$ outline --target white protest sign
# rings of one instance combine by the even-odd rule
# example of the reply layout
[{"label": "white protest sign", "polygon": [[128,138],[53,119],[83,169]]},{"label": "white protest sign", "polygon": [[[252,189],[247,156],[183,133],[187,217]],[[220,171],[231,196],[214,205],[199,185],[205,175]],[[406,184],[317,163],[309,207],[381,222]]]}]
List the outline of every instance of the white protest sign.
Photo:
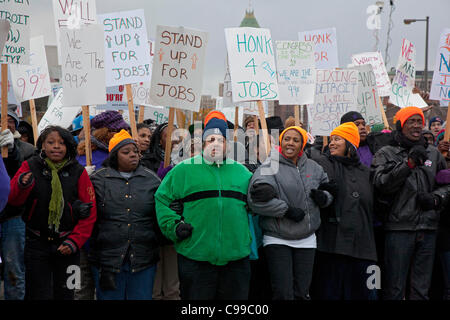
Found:
[{"label": "white protest sign", "polygon": [[224,77],[223,98],[221,103],[223,108],[228,108],[235,107],[233,103],[232,96],[232,85],[231,78],[228,61],[228,57],[227,59],[226,66],[226,72]]},{"label": "white protest sign", "polygon": [[104,61],[104,46],[102,41],[103,37],[103,26],[94,24],[83,26],[79,29],[61,29],[61,50],[63,59],[62,70],[62,82],[64,90],[63,102],[64,106],[76,106],[106,104],[106,91]]},{"label": "white protest sign", "polygon": [[330,69],[334,68],[339,67],[337,44],[336,27],[321,29],[299,32],[298,35],[300,41],[312,41],[315,45],[315,60],[317,69]]},{"label": "white protest sign", "polygon": [[444,105],[447,106],[450,101],[450,28],[446,28],[441,32],[440,37],[438,48],[436,55],[435,66],[433,75],[433,79],[431,87],[430,95],[430,99],[444,101]]},{"label": "white protest sign", "polygon": [[[156,124],[159,125],[163,123],[167,123],[168,122],[169,114],[169,108],[168,108],[161,106],[153,106],[149,107],[145,107],[144,110],[144,119],[146,120],[148,119],[155,120]],[[176,115],[175,113],[174,123],[176,123]]]},{"label": "white protest sign", "polygon": [[1,21],[0,19],[0,56],[3,52],[3,50],[8,37],[9,32],[10,28],[10,24],[8,20],[6,20],[2,19]]},{"label": "white protest sign", "polygon": [[121,86],[107,87],[106,90],[106,104],[96,105],[96,109],[105,110],[128,110],[128,105],[126,97],[126,91],[124,85],[119,85]]},{"label": "white protest sign", "polygon": [[357,98],[358,112],[365,118],[366,124],[371,126],[374,124],[383,123],[382,115],[380,108],[384,107],[380,103],[380,99],[378,94],[377,87],[376,77],[370,64],[362,64],[364,65],[355,66],[350,69],[358,70],[358,89]]},{"label": "white protest sign", "polygon": [[30,43],[30,65],[11,65],[11,76],[14,92],[15,95],[18,101],[23,102],[31,99],[35,99],[51,95],[51,86],[45,50],[43,36],[38,36],[40,37],[31,38]]},{"label": "white protest sign", "polygon": [[421,108],[427,107],[428,105],[423,99],[420,94],[416,93],[417,94],[411,94],[409,100],[409,106],[413,106]]},{"label": "white protest sign", "polygon": [[333,129],[339,126],[342,115],[350,111],[358,111],[357,103],[358,83],[358,71],[351,69],[342,69],[338,70],[326,69],[316,69],[317,76],[316,83],[315,99],[313,104],[308,105],[308,117],[312,135],[325,136],[329,136]]},{"label": "white protest sign", "polygon": [[273,46],[270,31],[269,29],[257,28],[227,28],[225,31],[232,86],[232,92],[233,102],[263,100],[278,100],[279,96]]},{"label": "white protest sign", "polygon": [[[256,101],[249,101],[247,102],[242,102],[236,103],[236,107],[237,106],[243,109],[243,113],[249,115],[255,115],[259,116],[259,111],[258,106]],[[263,107],[266,118],[268,115],[268,102],[266,101],[261,101],[263,102]]]},{"label": "white protest sign", "polygon": [[[144,106],[148,106],[152,105],[150,98],[150,82],[140,82],[132,84],[132,89],[133,101],[134,105]],[[150,75],[152,72],[153,61],[154,55],[154,48],[155,42],[149,39],[148,44],[149,42],[150,65]],[[127,100],[126,90],[125,96]]]},{"label": "white protest sign", "polygon": [[291,41],[275,41],[276,50],[279,96],[279,103],[282,105],[299,105],[310,104],[314,102],[315,82],[316,73],[315,70],[314,45],[312,42]]},{"label": "white protest sign", "polygon": [[375,75],[377,83],[378,93],[381,96],[389,96],[391,91],[391,84],[384,62],[383,58],[380,52],[367,52],[363,53],[357,54],[352,55],[352,62],[355,66],[369,64],[373,66],[373,71]]},{"label": "white protest sign", "polygon": [[396,74],[393,80],[391,93],[389,99],[391,103],[401,108],[406,107],[410,105],[409,99],[412,94],[412,90],[415,85],[415,71],[416,49],[414,45],[409,41],[407,39],[403,39],[400,53],[399,58],[396,69]]},{"label": "white protest sign", "polygon": [[[56,37],[56,42],[60,44],[61,28],[75,29],[79,29],[82,25],[93,24],[97,23],[96,16],[96,4],[95,0],[52,0]],[[63,58],[61,55],[61,49],[58,45],[57,49],[59,65],[63,63]]]},{"label": "white protest sign", "polygon": [[62,102],[63,98],[63,89],[60,89],[50,105],[44,115],[41,119],[38,126],[38,131],[39,133],[48,126],[52,125],[56,125],[60,126],[64,128],[68,128],[71,124],[76,115],[81,111],[81,107],[75,107],[77,108],[69,107],[64,107]]},{"label": "white protest sign", "polygon": [[138,10],[127,11],[98,15],[99,24],[103,25],[104,31],[105,65],[106,71],[107,87],[112,86],[129,84],[141,82],[149,82],[151,78],[150,69],[150,65],[149,46],[144,12],[143,8]]},{"label": "white protest sign", "polygon": [[181,27],[172,27],[157,25],[155,49],[156,59],[154,59],[152,77],[150,89],[150,99],[157,105],[167,105],[171,107],[198,112],[200,103],[203,78],[203,71],[205,58],[206,48],[208,41],[208,33],[198,30]]},{"label": "white protest sign", "polygon": [[4,49],[0,58],[0,63],[15,64],[29,64],[30,36],[30,13],[31,13],[29,1],[19,1],[9,1],[5,4],[6,1],[2,1],[2,8],[0,11],[0,19],[7,19],[10,23],[10,28]]},{"label": "white protest sign", "polygon": [[[17,100],[14,94],[14,90],[13,90],[11,74],[10,70],[11,65],[9,65],[8,68],[9,69],[8,74],[8,104],[13,104],[20,105],[20,104]],[[1,86],[1,78],[0,80],[0,88]],[[1,95],[0,97],[0,104],[1,102]]]}]

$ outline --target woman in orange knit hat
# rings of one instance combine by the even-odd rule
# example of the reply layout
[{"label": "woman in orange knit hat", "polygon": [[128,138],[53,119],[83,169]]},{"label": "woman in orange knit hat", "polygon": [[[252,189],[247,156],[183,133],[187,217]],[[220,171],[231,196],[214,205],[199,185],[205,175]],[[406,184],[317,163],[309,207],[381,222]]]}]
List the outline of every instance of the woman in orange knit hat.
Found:
[{"label": "woman in orange knit hat", "polygon": [[322,222],[317,234],[317,252],[312,295],[313,299],[334,300],[351,300],[370,299],[376,297],[376,292],[369,290],[366,284],[369,276],[366,271],[369,266],[375,265],[377,260],[372,218],[373,202],[373,190],[370,180],[370,169],[364,165],[360,161],[357,151],[360,141],[358,127],[352,122],[345,122],[331,132],[329,150],[315,159],[323,168],[331,182],[326,188],[334,197],[333,205],[321,211]]}]

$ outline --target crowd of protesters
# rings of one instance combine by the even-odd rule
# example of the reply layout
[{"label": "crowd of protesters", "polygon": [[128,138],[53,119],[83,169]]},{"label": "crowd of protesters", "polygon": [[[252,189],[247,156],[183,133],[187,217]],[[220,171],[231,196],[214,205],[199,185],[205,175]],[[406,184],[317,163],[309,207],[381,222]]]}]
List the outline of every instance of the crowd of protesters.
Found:
[{"label": "crowd of protesters", "polygon": [[[130,127],[118,111],[107,111],[90,118],[91,132],[84,132],[81,115],[74,119],[70,127],[49,126],[40,133],[35,146],[32,128],[17,116],[14,104],[8,107],[8,128],[1,128],[0,147],[8,148],[8,157],[0,160],[0,204],[2,276],[4,283],[4,298],[8,300],[72,299],[87,300],[429,300],[432,277],[440,276],[443,286],[442,299],[450,300],[450,166],[450,142],[444,141],[445,125],[438,116],[427,121],[421,109],[414,107],[401,108],[395,116],[392,130],[376,130],[367,126],[362,114],[353,111],[345,114],[327,139],[313,137],[291,118],[284,125],[279,117],[266,118],[270,146],[264,141],[261,126],[252,115],[246,118],[242,127],[232,123],[219,111],[211,111],[202,122],[195,122],[186,130],[174,128],[176,133],[170,134],[168,123],[156,125],[151,119],[138,124],[136,137],[132,138]],[[91,136],[92,163],[87,166],[85,140],[87,133]],[[436,263],[440,264],[441,275],[432,272]],[[170,145],[171,155],[166,157],[166,147]]]}]

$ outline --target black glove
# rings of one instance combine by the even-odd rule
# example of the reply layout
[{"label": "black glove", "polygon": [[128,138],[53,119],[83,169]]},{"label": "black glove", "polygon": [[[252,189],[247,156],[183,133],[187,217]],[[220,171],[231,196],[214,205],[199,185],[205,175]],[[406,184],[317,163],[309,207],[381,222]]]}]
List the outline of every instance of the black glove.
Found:
[{"label": "black glove", "polygon": [[182,221],[177,225],[176,230],[176,235],[179,241],[186,239],[192,235],[193,226],[188,223]]},{"label": "black glove", "polygon": [[258,184],[254,184],[250,192],[251,197],[254,202],[267,202],[271,200],[277,196],[277,194],[273,187],[269,184],[265,183],[262,183]]},{"label": "black glove", "polygon": [[328,199],[327,195],[325,191],[316,189],[312,189],[310,193],[310,196],[319,207],[324,207],[326,204]]},{"label": "black glove", "polygon": [[417,194],[417,199],[421,208],[425,211],[436,209],[440,208],[441,201],[440,197],[432,193],[428,193],[422,192]]},{"label": "black glove", "polygon": [[292,207],[289,206],[287,212],[285,213],[285,217],[292,220],[296,222],[299,222],[303,220],[305,216],[305,212],[300,208],[296,208]]},{"label": "black glove", "polygon": [[318,190],[323,190],[328,191],[335,199],[337,196],[339,188],[337,184],[334,180],[330,180],[329,182],[320,184],[318,188]]},{"label": "black glove", "polygon": [[174,211],[179,215],[182,215],[183,213],[184,208],[183,203],[181,200],[173,200],[169,206],[170,209]]},{"label": "black glove", "polygon": [[92,208],[93,204],[92,202],[86,203],[83,202],[79,200],[75,200],[72,204],[72,211],[74,216],[77,220],[80,219],[84,219],[89,217],[90,215],[90,209]]},{"label": "black glove", "polygon": [[408,157],[409,159],[413,160],[416,166],[422,166],[427,159],[427,153],[425,147],[421,145],[415,145],[409,150]]},{"label": "black glove", "polygon": [[107,271],[100,271],[100,274],[99,285],[101,289],[101,290],[105,291],[116,290],[115,273]]}]

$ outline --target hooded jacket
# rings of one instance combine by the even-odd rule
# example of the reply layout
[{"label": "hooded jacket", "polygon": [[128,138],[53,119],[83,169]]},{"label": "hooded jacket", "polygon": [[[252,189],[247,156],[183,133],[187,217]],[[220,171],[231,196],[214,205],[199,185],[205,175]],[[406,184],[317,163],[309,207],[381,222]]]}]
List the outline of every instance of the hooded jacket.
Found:
[{"label": "hooded jacket", "polygon": [[[250,182],[249,192],[254,185],[262,183],[266,183],[272,186],[276,192],[277,197],[265,202],[254,202],[248,192],[248,204],[252,211],[260,216],[260,224],[263,234],[287,240],[298,240],[306,238],[313,234],[320,227],[320,210],[311,197],[309,196],[311,189],[317,189],[320,184],[328,182],[328,178],[322,167],[312,160],[308,159],[304,153],[298,159],[297,165],[283,156],[280,151],[276,152],[272,150],[271,154],[255,172]],[[289,206],[302,209],[306,214],[304,219],[300,223],[284,217]],[[333,197],[326,191],[328,198],[327,205],[331,204]]]}]

